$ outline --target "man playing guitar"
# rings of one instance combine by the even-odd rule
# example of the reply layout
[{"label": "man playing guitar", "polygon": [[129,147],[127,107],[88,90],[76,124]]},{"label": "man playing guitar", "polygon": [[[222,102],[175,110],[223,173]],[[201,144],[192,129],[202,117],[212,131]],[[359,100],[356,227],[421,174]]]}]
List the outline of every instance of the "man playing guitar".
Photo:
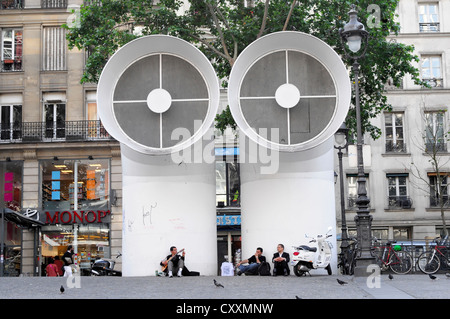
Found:
[{"label": "man playing guitar", "polygon": [[[184,248],[182,249],[178,252],[176,246],[171,246],[170,249],[171,254],[167,256],[165,260],[161,261],[160,265],[163,267],[163,273],[167,268],[168,270],[169,279],[173,277],[173,270],[177,271],[177,276],[180,277],[182,276],[182,271],[184,266],[184,262],[185,256]],[[182,253],[182,256],[178,255],[178,254]]]}]

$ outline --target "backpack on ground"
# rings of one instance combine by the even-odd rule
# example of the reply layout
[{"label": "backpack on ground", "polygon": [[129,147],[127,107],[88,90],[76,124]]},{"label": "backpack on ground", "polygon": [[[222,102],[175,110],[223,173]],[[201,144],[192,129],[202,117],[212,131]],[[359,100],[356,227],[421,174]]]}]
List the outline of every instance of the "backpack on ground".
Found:
[{"label": "backpack on ground", "polygon": [[271,275],[270,270],[271,268],[269,263],[267,262],[262,262],[258,268],[258,274],[261,276],[269,276]]}]

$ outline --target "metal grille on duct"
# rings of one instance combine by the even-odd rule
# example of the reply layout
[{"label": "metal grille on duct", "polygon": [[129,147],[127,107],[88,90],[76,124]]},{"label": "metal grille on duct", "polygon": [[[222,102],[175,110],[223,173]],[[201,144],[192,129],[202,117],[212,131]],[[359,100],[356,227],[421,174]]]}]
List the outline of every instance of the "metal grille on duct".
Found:
[{"label": "metal grille on duct", "polygon": [[178,128],[188,129],[190,136],[195,134],[206,115],[208,110],[209,98],[207,86],[201,74],[187,61],[177,56],[165,54],[154,54],[139,60],[127,68],[118,81],[114,93],[114,111],[119,124],[124,132],[135,141],[149,147],[158,148],[165,148],[173,146],[179,141],[175,138],[172,139],[172,132]]},{"label": "metal grille on duct", "polygon": [[243,79],[240,92],[240,104],[242,112],[248,123],[257,133],[264,129],[270,134],[271,128],[279,128],[278,138],[271,135],[267,137],[273,142],[288,145],[301,143],[310,139],[321,132],[332,118],[336,104],[336,90],[332,79],[330,75],[320,62],[305,53],[289,50],[267,54],[250,67]]},{"label": "metal grille on duct", "polygon": [[281,151],[290,152],[306,150],[321,144],[333,136],[344,120],[349,108],[351,93],[351,87],[347,69],[340,58],[330,46],[316,37],[300,32],[285,31],[270,34],[262,37],[250,44],[239,56],[235,62],[229,78],[228,95],[231,112],[241,131],[252,140],[264,147]]}]

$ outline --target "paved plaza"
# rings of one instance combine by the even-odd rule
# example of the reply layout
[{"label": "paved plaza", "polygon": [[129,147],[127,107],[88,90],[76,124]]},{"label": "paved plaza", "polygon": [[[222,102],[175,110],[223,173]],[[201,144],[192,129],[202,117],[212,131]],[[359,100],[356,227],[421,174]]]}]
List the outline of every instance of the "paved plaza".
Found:
[{"label": "paved plaza", "polygon": [[[426,275],[421,274],[401,275],[394,275],[394,280],[389,280],[387,274],[383,274],[378,278],[370,278],[367,283],[366,278],[355,278],[338,275],[315,275],[303,277],[290,276],[286,277],[235,276],[231,277],[209,276],[173,278],[160,277],[73,277],[69,279],[65,277],[34,277],[0,278],[0,299],[296,299],[296,296],[303,299],[450,299],[450,279],[442,273],[436,274],[437,280],[432,280]],[[224,288],[214,286],[213,279],[222,284]],[[344,285],[339,285],[337,278],[348,283]],[[60,293],[61,284],[65,289],[64,293]]]}]

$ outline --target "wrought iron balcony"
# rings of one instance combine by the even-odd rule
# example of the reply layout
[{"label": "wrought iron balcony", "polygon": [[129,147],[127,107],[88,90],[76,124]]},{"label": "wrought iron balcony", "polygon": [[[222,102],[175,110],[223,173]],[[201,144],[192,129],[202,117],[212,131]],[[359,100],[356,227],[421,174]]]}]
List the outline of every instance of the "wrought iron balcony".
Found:
[{"label": "wrought iron balcony", "polygon": [[[439,197],[435,196],[430,196],[430,207],[436,208],[437,207],[441,207],[441,203],[440,202]],[[442,203],[442,207],[446,207],[446,208],[450,207],[450,199],[448,195],[444,195],[443,198]]]},{"label": "wrought iron balcony", "polygon": [[26,122],[10,124],[11,123],[6,123],[0,124],[0,143],[29,143],[52,142],[89,141],[114,140],[109,134],[103,126],[100,121],[92,121],[87,120],[83,121],[66,121],[57,123],[53,122]]},{"label": "wrought iron balcony", "polygon": [[23,59],[19,58],[14,60],[5,59],[1,61],[1,72],[14,72],[23,71],[22,66],[22,60]]},{"label": "wrought iron balcony", "polygon": [[439,32],[440,30],[440,26],[439,22],[434,22],[430,23],[419,23],[419,28],[420,32]]},{"label": "wrought iron balcony", "polygon": [[388,140],[387,142],[386,140],[385,151],[387,153],[406,153],[406,146],[404,142],[402,141],[398,141],[394,143],[392,140]]},{"label": "wrought iron balcony", "polygon": [[428,82],[426,83],[432,87],[430,88],[443,88],[443,78],[423,78],[422,80],[426,82]]},{"label": "wrought iron balcony", "polygon": [[410,197],[406,196],[389,196],[388,199],[388,207],[391,208],[395,208],[408,209],[412,207],[412,201]]},{"label": "wrought iron balcony", "polygon": [[22,9],[24,6],[24,0],[0,0],[0,8],[1,10],[6,9]]},{"label": "wrought iron balcony", "polygon": [[41,0],[41,8],[50,9],[67,8],[68,2],[67,0]]},{"label": "wrought iron balcony", "polygon": [[429,153],[447,152],[447,146],[446,142],[442,141],[443,142],[434,142],[430,141],[430,142],[425,143],[425,150],[428,154]]}]

